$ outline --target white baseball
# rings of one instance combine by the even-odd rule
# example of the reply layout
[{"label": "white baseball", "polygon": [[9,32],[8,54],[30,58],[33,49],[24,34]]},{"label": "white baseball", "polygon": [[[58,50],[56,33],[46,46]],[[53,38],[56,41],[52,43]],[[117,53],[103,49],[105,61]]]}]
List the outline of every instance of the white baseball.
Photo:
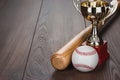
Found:
[{"label": "white baseball", "polygon": [[93,47],[89,46],[81,46],[79,47],[73,52],[72,57],[72,63],[74,67],[75,68],[80,71],[84,72],[88,72],[94,70],[96,67],[98,63],[98,59],[99,60],[97,52]]}]

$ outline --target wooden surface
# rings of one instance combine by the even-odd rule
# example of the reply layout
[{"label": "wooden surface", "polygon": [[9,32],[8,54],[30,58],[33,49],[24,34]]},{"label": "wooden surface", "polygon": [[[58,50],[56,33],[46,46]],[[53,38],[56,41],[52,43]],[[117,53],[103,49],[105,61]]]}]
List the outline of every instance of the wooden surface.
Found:
[{"label": "wooden surface", "polygon": [[99,68],[92,72],[87,73],[83,73],[76,70],[72,67],[72,65],[67,69],[63,71],[57,71],[51,66],[50,59],[51,54],[56,51],[60,48],[76,35],[78,33],[85,28],[85,25],[83,17],[76,10],[73,5],[72,0],[19,0],[0,0],[0,80],[94,80],[92,79],[99,80],[120,80],[120,46],[120,39],[119,35],[120,31],[120,16],[118,11],[117,16],[109,22],[101,33],[103,38],[108,41],[108,49],[110,53],[110,57],[107,61],[104,66]]}]

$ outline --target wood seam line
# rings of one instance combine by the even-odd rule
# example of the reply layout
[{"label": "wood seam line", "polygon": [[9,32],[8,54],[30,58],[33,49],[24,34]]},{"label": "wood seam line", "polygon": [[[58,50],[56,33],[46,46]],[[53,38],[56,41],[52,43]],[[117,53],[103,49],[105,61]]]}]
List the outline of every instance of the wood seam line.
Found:
[{"label": "wood seam line", "polygon": [[23,73],[22,80],[24,80],[25,74],[27,67],[30,55],[33,43],[35,36],[36,32],[39,19],[41,12],[43,4],[43,0],[42,0],[40,5],[41,5],[39,9],[39,11],[37,19],[34,30],[32,40],[30,46],[30,47],[27,58],[25,65],[25,67],[23,71]]}]

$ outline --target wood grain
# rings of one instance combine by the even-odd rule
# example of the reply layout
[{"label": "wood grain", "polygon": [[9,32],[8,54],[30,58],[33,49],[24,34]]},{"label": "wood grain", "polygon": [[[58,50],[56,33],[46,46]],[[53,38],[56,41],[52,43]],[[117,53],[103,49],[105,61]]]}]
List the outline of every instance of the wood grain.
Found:
[{"label": "wood grain", "polygon": [[25,68],[28,55],[34,33],[36,23],[38,16],[39,11],[41,3],[41,1],[39,0],[0,0],[0,80],[22,80],[23,74]]},{"label": "wood grain", "polygon": [[74,36],[80,31],[83,30],[84,26],[83,18],[76,10],[73,5],[72,0],[45,0],[43,1],[43,5],[41,11],[41,12],[38,23],[35,36],[32,47],[28,63],[24,80],[46,80],[50,79],[50,77],[54,70],[52,66],[51,67],[50,57],[53,52],[61,47],[65,44]]},{"label": "wood grain", "polygon": [[[83,73],[76,70],[71,66],[66,70],[62,71],[55,71],[52,67],[49,60],[50,60],[50,57],[51,53],[55,51],[65,44],[69,39],[73,37],[73,35],[77,33],[83,29],[84,28],[84,24],[82,24],[79,22],[76,21],[83,21],[82,17],[82,16],[77,13],[76,12],[72,6],[71,8],[72,2],[73,1],[64,0],[56,1],[58,0],[47,1],[49,0],[44,0],[39,19],[35,36],[32,47],[31,52],[27,66],[25,75],[24,80],[34,80],[32,79],[39,80],[77,80],[81,79],[82,80],[93,80],[91,79],[100,80],[114,80],[118,79],[119,80],[119,62],[120,61],[116,60],[117,63],[115,64],[111,58],[111,56],[109,59],[103,67],[98,67],[95,71],[88,73]],[[113,19],[119,21],[115,24],[112,20],[111,23],[115,25],[109,25],[110,28],[116,26],[117,24],[120,20],[115,18]],[[109,47],[109,51],[111,52],[110,50],[113,46],[112,45],[110,49],[110,45],[112,43],[109,43],[108,47]],[[109,41],[107,38],[108,36],[103,35],[105,39],[109,42]],[[108,35],[106,31],[105,33],[103,30],[104,34]],[[111,36],[114,36],[112,33],[111,32]],[[74,24],[74,21],[78,23]],[[106,28],[108,32],[110,30]],[[112,29],[115,31],[116,31],[116,29]],[[116,67],[116,64],[118,68],[114,68]],[[118,48],[120,47],[117,47],[118,51],[119,50]],[[113,70],[111,69],[115,69],[115,71]],[[118,57],[119,59],[119,56],[115,56]],[[119,34],[114,35],[116,36],[117,35]],[[115,58],[114,56],[113,60]],[[83,23],[85,22],[81,22]],[[118,15],[117,16],[118,18]],[[119,32],[119,29],[118,30]],[[117,78],[116,77],[117,75]]]},{"label": "wood grain", "polygon": [[120,53],[119,45],[120,47],[120,40],[119,42],[120,38],[119,36],[120,28],[120,22],[119,24],[120,20],[120,14],[119,16],[120,11],[120,10],[119,10],[115,18],[114,16],[114,19],[112,19],[111,23],[110,23],[106,25],[107,27],[107,31],[106,29],[103,35],[103,38],[108,41],[108,48],[110,56],[110,57],[109,61],[107,65],[108,65],[108,71],[106,72],[111,73],[108,75],[112,77],[109,77],[109,80],[120,80],[120,75],[119,77],[120,71],[120,67],[119,69],[120,65],[120,61],[119,60],[120,56],[119,51]]}]

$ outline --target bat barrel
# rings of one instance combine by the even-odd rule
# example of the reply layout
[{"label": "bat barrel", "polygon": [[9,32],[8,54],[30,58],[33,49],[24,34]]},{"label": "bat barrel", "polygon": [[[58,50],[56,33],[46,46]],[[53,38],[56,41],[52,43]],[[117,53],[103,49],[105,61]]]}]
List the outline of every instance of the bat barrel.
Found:
[{"label": "bat barrel", "polygon": [[67,67],[71,61],[70,60],[70,56],[58,54],[59,53],[56,53],[52,55],[51,59],[51,63],[54,68],[58,70],[64,70],[66,67],[67,69]]}]

